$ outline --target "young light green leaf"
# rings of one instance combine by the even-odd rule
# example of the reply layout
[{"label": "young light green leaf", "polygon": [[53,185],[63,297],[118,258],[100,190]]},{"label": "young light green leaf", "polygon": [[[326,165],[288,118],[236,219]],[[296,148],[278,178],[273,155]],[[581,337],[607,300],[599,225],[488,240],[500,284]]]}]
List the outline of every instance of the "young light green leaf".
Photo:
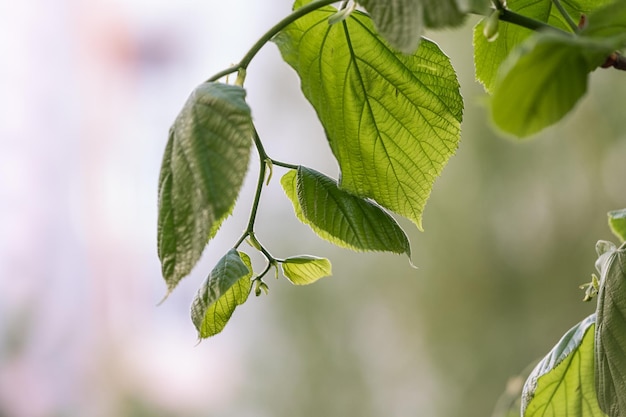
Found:
[{"label": "young light green leaf", "polygon": [[581,40],[572,37],[546,33],[535,35],[527,40],[511,54],[503,64],[500,77],[494,89],[491,105],[492,118],[496,125],[505,132],[520,137],[529,136],[554,123],[570,112],[581,97],[586,93],[588,77],[591,67],[587,58],[585,46]]},{"label": "young light green leaf", "polygon": [[599,259],[597,263],[598,269],[601,275],[598,297],[595,343],[595,381],[597,396],[601,409],[610,417],[623,417],[626,413],[626,268],[626,243],[619,248],[615,248],[608,245],[598,246]]},{"label": "young light green leaf", "polygon": [[[474,45],[474,59],[476,75],[476,79],[482,83],[486,91],[492,92],[497,78],[500,66],[510,53],[514,49],[526,39],[533,34],[533,31],[519,26],[503,22],[499,26],[499,32],[498,39],[492,42],[488,41],[483,34],[485,24],[488,20],[484,19],[475,26],[473,39]],[[568,24],[554,5],[552,0],[508,0],[506,4],[508,9],[539,21],[544,22],[566,31],[571,31]],[[588,14],[599,7],[611,3],[613,0],[569,0],[561,2],[564,7],[575,20],[583,14]]]},{"label": "young light green leaf", "polygon": [[291,201],[298,219],[307,225],[322,238],[336,245],[358,251],[386,251],[400,254],[405,253],[410,257],[410,245],[406,235],[394,219],[377,205],[369,201],[351,194],[339,188],[334,180],[314,170],[304,167],[299,167],[297,171],[291,170],[282,177],[281,184],[286,194]]},{"label": "young light green leaf", "polygon": [[330,276],[332,272],[331,264],[329,260],[325,258],[321,258],[308,255],[304,255],[285,259],[281,264],[282,271],[286,278],[294,284],[297,285],[308,285],[324,277]]},{"label": "young light green leaf", "polygon": [[591,315],[568,331],[550,352],[534,369],[525,384],[522,396],[522,417],[605,417],[599,407],[594,388],[594,331],[595,315]]},{"label": "young light green leaf", "polygon": [[368,16],[357,11],[340,24],[329,26],[326,20],[335,10],[331,7],[321,9],[302,18],[289,26],[274,39],[283,57],[298,72],[304,94],[314,107],[325,129],[330,146],[341,168],[341,187],[356,195],[374,199],[381,205],[410,219],[420,228],[423,209],[430,194],[434,181],[458,146],[463,106],[455,73],[448,59],[434,43],[424,40],[414,55],[405,55],[393,51],[387,43],[377,35]]},{"label": "young light green leaf", "polygon": [[245,91],[240,87],[216,83],[204,83],[194,90],[171,128],[161,168],[159,184],[158,251],[164,277],[170,292],[184,276],[188,275],[199,259],[209,239],[214,236],[222,222],[232,211],[247,170],[251,145],[252,125],[251,112],[245,101]]},{"label": "young light green leaf", "polygon": [[192,304],[191,311],[191,318],[198,332],[199,338],[207,338],[221,332],[232,315],[237,306],[242,304],[247,300],[251,287],[252,267],[250,259],[247,254],[231,249],[218,263],[211,272],[197,294]]},{"label": "young light green leaf", "polygon": [[619,210],[608,212],[609,224],[612,231],[622,242],[626,240],[626,209]]}]

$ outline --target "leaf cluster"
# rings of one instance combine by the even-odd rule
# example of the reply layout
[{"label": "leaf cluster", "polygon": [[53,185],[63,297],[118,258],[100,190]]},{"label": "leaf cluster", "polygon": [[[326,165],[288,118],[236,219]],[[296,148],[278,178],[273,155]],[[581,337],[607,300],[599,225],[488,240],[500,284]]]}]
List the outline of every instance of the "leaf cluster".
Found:
[{"label": "leaf cluster", "polygon": [[[603,0],[366,0],[342,2],[337,9],[331,0],[295,0],[294,11],[261,37],[239,63],[214,75],[194,90],[171,128],[163,158],[159,183],[158,252],[169,294],[197,263],[206,247],[235,206],[255,148],[260,169],[247,227],[209,274],[192,303],[191,317],[201,339],[221,332],[238,306],[246,302],[253,288],[257,297],[270,289],[264,278],[271,270],[296,285],[308,285],[333,273],[329,259],[303,254],[282,258],[274,256],[254,232],[261,195],[276,169],[286,170],[280,182],[297,218],[323,239],[354,251],[381,251],[412,256],[409,240],[393,215],[404,216],[422,230],[422,215],[435,181],[459,146],[463,109],[459,83],[449,58],[434,41],[421,37],[425,30],[459,26],[471,12],[486,16],[473,30],[476,77],[490,95],[490,111],[493,122],[501,131],[522,139],[560,121],[587,92],[589,74],[602,66],[621,69],[623,62],[618,51],[626,46],[626,3]],[[598,245],[600,276],[586,286],[586,300],[598,295],[598,311],[571,329],[532,373],[525,386],[521,409],[524,416],[626,416],[626,297],[626,248],[605,243]],[[336,180],[312,168],[271,158],[256,128],[244,89],[247,67],[258,51],[271,40],[278,48],[283,59],[299,75],[302,92],[316,112],[341,174]],[[620,239],[626,238],[626,215],[619,211],[610,213],[610,226]],[[244,243],[264,257],[265,265],[259,269],[241,248]],[[235,71],[239,74],[234,85],[219,80]]]}]

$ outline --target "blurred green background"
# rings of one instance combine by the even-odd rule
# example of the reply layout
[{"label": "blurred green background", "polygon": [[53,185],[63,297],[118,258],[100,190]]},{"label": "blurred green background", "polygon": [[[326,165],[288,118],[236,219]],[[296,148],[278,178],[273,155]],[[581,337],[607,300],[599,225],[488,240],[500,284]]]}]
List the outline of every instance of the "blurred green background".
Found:
[{"label": "blurred green background", "polygon": [[[68,264],[56,265],[53,247],[12,246],[21,229],[5,236],[0,268],[2,287],[0,369],[8,370],[0,378],[0,416],[209,416],[224,417],[391,416],[489,417],[509,380],[546,353],[570,327],[593,311],[594,303],[583,303],[579,285],[589,281],[596,257],[594,246],[598,239],[611,239],[605,213],[626,206],[626,145],[620,99],[625,92],[624,73],[603,69],[592,74],[589,94],[562,123],[523,143],[502,137],[489,124],[484,90],[474,81],[471,38],[472,17],[464,28],[428,33],[449,56],[458,72],[466,107],[460,148],[436,183],[425,212],[423,233],[403,219],[399,219],[411,239],[414,269],[405,257],[383,254],[358,254],[329,246],[296,221],[278,182],[279,168],[262,199],[256,235],[278,258],[305,253],[331,258],[334,275],[308,287],[296,287],[283,280],[269,279],[270,296],[254,297],[237,310],[223,333],[198,345],[188,313],[190,301],[207,273],[238,236],[246,222],[259,163],[255,158],[237,208],[192,274],[160,307],[154,307],[165,292],[156,257],[156,182],[168,127],[193,86],[237,60],[267,28],[290,11],[290,2],[282,0],[269,7],[248,2],[239,5],[184,3],[185,13],[171,13],[171,4],[156,18],[143,20],[155,6],[116,6],[120,15],[128,14],[125,27],[156,70],[134,69],[131,90],[139,97],[125,118],[105,117],[102,123],[122,126],[94,140],[84,130],[66,149],[81,149],[79,156],[64,154],[52,164],[76,167],[60,178],[36,177],[34,191],[48,186],[46,180],[63,189],[85,169],[125,173],[103,189],[117,205],[97,204],[102,188],[81,184],[66,207],[46,212],[42,225],[57,224],[77,218],[78,226],[68,233],[74,239],[62,256]],[[276,46],[268,45],[250,67],[246,85],[256,124],[269,154],[276,159],[307,165],[336,177],[338,171],[312,109],[300,94],[296,74],[281,61]],[[111,209],[127,213],[119,234],[105,235],[88,231]],[[98,166],[75,162],[86,154],[94,156],[119,131],[123,139]],[[40,259],[47,267],[32,271],[14,265],[14,259]],[[137,28],[153,27],[157,29],[156,53]],[[27,407],[28,392],[45,395],[44,405]],[[118,27],[103,25],[104,38],[119,36]],[[62,230],[46,231],[47,239],[69,239]],[[33,284],[15,292],[17,277]],[[187,30],[170,45],[169,31]],[[46,325],[48,312],[66,311]],[[9,203],[24,196],[4,190]],[[47,271],[52,276],[51,289],[43,290]],[[126,92],[131,88],[124,81],[113,85]],[[100,74],[104,86],[116,78]],[[11,232],[6,216],[0,225]],[[161,59],[172,60],[163,70]]]}]

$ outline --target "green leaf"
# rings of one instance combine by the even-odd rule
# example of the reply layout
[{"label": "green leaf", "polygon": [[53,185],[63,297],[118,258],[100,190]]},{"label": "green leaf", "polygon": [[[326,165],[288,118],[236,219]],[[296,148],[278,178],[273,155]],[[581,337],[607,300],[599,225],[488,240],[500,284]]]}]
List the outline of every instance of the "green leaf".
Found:
[{"label": "green leaf", "polygon": [[568,331],[550,352],[534,369],[525,384],[522,396],[522,417],[605,417],[599,407],[595,393],[594,380],[594,331],[595,315],[591,315]]},{"label": "green leaf", "polygon": [[405,253],[410,257],[410,244],[406,235],[394,219],[376,204],[351,194],[339,188],[334,180],[314,170],[300,166],[297,171],[291,170],[281,178],[281,184],[286,194],[293,204],[295,213],[299,220],[308,225],[322,238],[336,245],[358,251],[386,251],[400,254]]},{"label": "green leaf", "polygon": [[[514,49],[535,32],[534,31],[512,24],[501,21],[498,38],[491,43],[484,37],[483,32],[486,19],[484,19],[475,26],[473,38],[474,46],[474,59],[476,74],[476,79],[484,85],[486,91],[492,92],[495,84],[500,66],[510,53]],[[523,15],[549,24],[566,31],[571,31],[568,24],[553,4],[553,0],[507,0],[507,8]],[[604,5],[609,4],[613,0],[562,0],[561,2],[565,8],[574,19],[578,19],[581,14],[587,14]]]},{"label": "green leaf", "polygon": [[622,242],[626,240],[626,209],[619,210],[608,212],[609,224],[612,231]]},{"label": "green leaf", "polygon": [[377,0],[360,0],[359,2],[369,13],[373,21],[378,32],[384,38],[395,48],[402,52],[409,54],[414,53],[420,42],[422,34],[424,30],[424,11],[420,0],[392,0],[384,2]]},{"label": "green leaf", "polygon": [[322,258],[306,255],[301,256],[286,258],[281,264],[283,273],[287,279],[296,285],[308,285],[324,277],[330,276],[332,273],[331,264],[329,260],[325,258]]},{"label": "green leaf", "polygon": [[494,89],[491,105],[492,118],[496,125],[505,132],[520,137],[531,135],[556,122],[569,112],[586,92],[588,75],[590,68],[585,53],[585,47],[581,41],[570,37],[547,33],[535,35],[514,51],[503,65],[501,76]]},{"label": "green leaf", "polygon": [[240,87],[216,83],[204,83],[194,90],[170,130],[169,138],[162,163],[159,184],[158,251],[164,277],[170,292],[184,276],[188,275],[199,259],[208,241],[214,236],[222,222],[232,211],[247,170],[251,145],[252,125],[251,112],[245,101],[245,91]]},{"label": "green leaf", "polygon": [[199,338],[206,338],[221,332],[232,315],[237,306],[242,304],[247,300],[251,287],[252,267],[249,256],[232,248],[215,266],[198,292],[192,304],[191,311],[192,320],[198,332]]},{"label": "green leaf", "polygon": [[304,17],[290,25],[274,39],[285,61],[295,69],[300,77],[302,90],[315,109],[325,129],[329,143],[341,169],[341,187],[356,195],[374,199],[381,205],[412,220],[420,229],[423,209],[430,194],[434,181],[458,146],[463,106],[455,73],[448,59],[434,43],[424,40],[414,55],[405,55],[393,51],[387,42],[377,35],[368,16],[357,11],[340,24],[329,26],[326,19],[336,11],[331,7],[326,7]]},{"label": "green leaf", "polygon": [[596,264],[601,275],[598,299],[595,342],[595,359],[596,363],[595,380],[598,400],[601,408],[609,417],[623,417],[626,413],[626,243],[617,250],[612,244],[600,241],[597,246],[599,258]]},{"label": "green leaf", "polygon": [[617,37],[623,44],[626,28],[626,4],[622,1],[618,1],[603,7],[599,8],[592,13],[587,18],[587,26],[581,31],[581,35],[586,36],[604,39],[608,39]]}]

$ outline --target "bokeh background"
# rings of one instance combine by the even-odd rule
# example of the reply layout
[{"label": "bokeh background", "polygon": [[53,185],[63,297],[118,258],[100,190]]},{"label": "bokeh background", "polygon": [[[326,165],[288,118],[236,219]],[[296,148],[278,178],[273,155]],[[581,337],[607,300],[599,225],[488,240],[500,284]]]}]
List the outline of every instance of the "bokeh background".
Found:
[{"label": "bokeh background", "polygon": [[[401,219],[411,238],[415,270],[404,257],[384,254],[358,254],[328,246],[295,220],[276,178],[263,196],[256,234],[277,257],[307,253],[331,258],[335,275],[306,288],[291,286],[286,280],[270,281],[270,296],[254,297],[237,310],[223,333],[198,345],[188,305],[207,274],[244,228],[259,166],[254,158],[238,206],[191,275],[158,307],[165,291],[156,254],[157,178],[169,127],[191,90],[204,79],[239,60],[261,34],[290,11],[291,1],[143,0],[2,0],[0,12],[0,417],[119,417],[166,416],[189,417],[393,416],[490,417],[501,393],[527,365],[547,352],[566,330],[594,310],[592,304],[583,304],[579,285],[590,280],[595,259],[594,242],[612,237],[606,224],[606,211],[626,207],[624,114],[620,98],[626,94],[625,73],[602,71],[592,74],[589,95],[564,122],[531,140],[517,142],[499,136],[489,124],[482,88],[474,81],[471,42],[472,18],[464,28],[427,34],[441,45],[457,68],[466,104],[462,144],[435,187],[424,216],[424,233]],[[312,109],[299,92],[298,79],[270,43],[251,64],[246,84],[255,121],[271,156],[336,175],[337,170]]]}]

